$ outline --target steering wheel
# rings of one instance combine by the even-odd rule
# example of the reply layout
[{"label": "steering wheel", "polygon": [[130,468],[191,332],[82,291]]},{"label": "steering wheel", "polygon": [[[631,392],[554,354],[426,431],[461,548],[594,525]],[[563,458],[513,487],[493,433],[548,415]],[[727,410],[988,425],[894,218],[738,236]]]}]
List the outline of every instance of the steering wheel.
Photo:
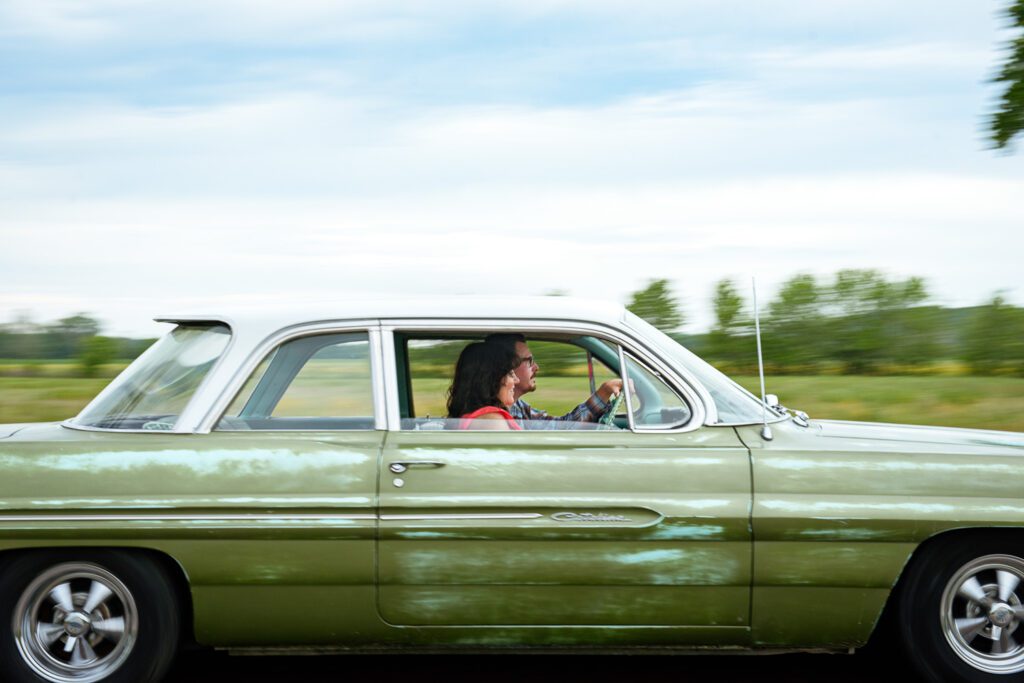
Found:
[{"label": "steering wheel", "polygon": [[598,420],[599,424],[605,427],[610,427],[617,428],[615,421],[615,417],[624,400],[624,394],[621,392],[615,396],[610,406],[603,416]]}]

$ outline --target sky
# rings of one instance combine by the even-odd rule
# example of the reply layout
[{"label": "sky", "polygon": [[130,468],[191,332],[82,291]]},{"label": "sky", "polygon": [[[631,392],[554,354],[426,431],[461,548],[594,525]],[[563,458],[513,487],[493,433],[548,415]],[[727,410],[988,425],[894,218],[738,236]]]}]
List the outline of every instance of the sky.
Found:
[{"label": "sky", "polygon": [[680,0],[407,1],[277,0],[0,0],[0,323],[24,314],[43,322],[81,311],[97,316],[110,334],[155,335],[154,316],[193,310],[383,295],[564,293],[623,302],[651,278],[668,278],[688,320],[682,331],[699,332],[711,325],[710,296],[717,280],[733,277],[745,292],[753,276],[765,301],[787,277],[806,272],[826,278],[842,268],[878,268],[892,277],[923,276],[938,305],[978,305],[1001,289],[1012,302],[1024,303],[1020,264],[1024,246],[1024,149],[1002,154],[988,149],[983,127],[999,90],[989,82],[1006,52],[1005,3],[982,0]]}]

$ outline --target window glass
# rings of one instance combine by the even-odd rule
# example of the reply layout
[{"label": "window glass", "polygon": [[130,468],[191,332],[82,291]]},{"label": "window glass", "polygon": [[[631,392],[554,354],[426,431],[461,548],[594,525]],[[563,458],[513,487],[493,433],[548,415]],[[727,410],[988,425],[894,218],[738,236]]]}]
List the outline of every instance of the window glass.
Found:
[{"label": "window glass", "polygon": [[[538,340],[527,342],[539,368],[536,379],[536,390],[523,397],[530,404],[543,409],[551,415],[563,415],[573,410],[593,393],[590,387],[587,352],[584,348],[569,343]],[[604,382],[618,377],[618,373],[611,370],[600,359],[591,357],[595,389]]]},{"label": "window glass", "polygon": [[[597,421],[601,414],[578,408],[592,396],[589,374],[592,366],[595,387],[618,376],[605,364],[604,359],[617,364],[617,349],[595,339],[584,337],[564,340],[527,340],[528,352],[536,365],[536,390],[521,397],[534,411],[528,415],[534,419],[525,419],[513,407],[517,425],[526,429],[615,429],[614,425],[599,425]],[[485,333],[475,337],[459,339],[406,339],[404,346],[408,362],[408,383],[404,381],[402,349],[398,348],[400,382],[407,387],[400,390],[402,428],[418,430],[469,429],[499,429],[505,426],[485,419],[463,424],[460,419],[447,420],[447,398],[457,360],[466,345],[483,339]],[[587,344],[597,345],[602,354],[593,356],[588,367]],[[554,416],[566,418],[555,420],[546,418]]]},{"label": "window glass", "polygon": [[373,398],[368,335],[364,333],[310,336],[286,342],[264,359],[247,381],[219,423],[218,429],[299,429],[304,430],[373,429]]},{"label": "window glass", "polygon": [[[461,351],[471,340],[410,339],[407,344],[411,394],[411,408],[417,417],[445,418],[447,412],[447,392],[451,383],[457,359]],[[403,411],[403,416],[411,416],[407,412]]]},{"label": "window glass", "polygon": [[160,339],[128,367],[73,420],[73,424],[110,429],[139,429],[163,431],[172,429],[196,390],[228,345],[231,333],[227,326],[219,324],[182,324]]},{"label": "window glass", "polygon": [[711,395],[716,405],[719,423],[738,424],[759,423],[762,418],[762,406],[760,400],[722,373],[701,359],[667,335],[634,314],[626,311],[625,321],[628,325],[656,344],[674,361],[680,364],[692,373]]},{"label": "window glass", "polygon": [[630,399],[635,426],[641,429],[654,429],[681,426],[690,420],[692,414],[687,403],[682,399],[655,373],[639,363],[627,354],[626,359],[627,373],[634,390],[630,395]]},{"label": "window glass", "polygon": [[265,358],[251,375],[244,385],[242,389],[236,396],[228,410],[226,415],[238,415],[247,402],[251,397],[260,380],[265,374],[270,364],[277,353],[277,348]]}]

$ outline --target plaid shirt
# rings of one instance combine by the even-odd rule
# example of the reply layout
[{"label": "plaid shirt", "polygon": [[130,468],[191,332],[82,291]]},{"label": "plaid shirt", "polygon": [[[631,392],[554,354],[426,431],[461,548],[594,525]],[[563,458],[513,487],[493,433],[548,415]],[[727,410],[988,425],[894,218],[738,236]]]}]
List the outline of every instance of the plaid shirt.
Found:
[{"label": "plaid shirt", "polygon": [[560,416],[551,416],[546,411],[534,408],[520,398],[508,408],[508,412],[526,429],[572,429],[572,423],[590,423],[597,422],[609,409],[610,405],[605,402],[595,393],[567,414]]}]

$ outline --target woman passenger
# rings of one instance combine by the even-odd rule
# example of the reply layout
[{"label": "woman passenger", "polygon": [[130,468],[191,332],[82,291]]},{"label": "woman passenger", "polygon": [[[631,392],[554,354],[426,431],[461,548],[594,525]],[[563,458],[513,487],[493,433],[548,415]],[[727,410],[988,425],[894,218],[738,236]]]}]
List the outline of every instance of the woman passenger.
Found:
[{"label": "woman passenger", "polygon": [[475,342],[465,347],[458,358],[452,383],[448,391],[448,419],[460,419],[457,429],[521,430],[520,426],[507,410],[514,401],[514,387],[519,381],[514,371],[520,360],[514,350],[502,345],[483,342]]}]

